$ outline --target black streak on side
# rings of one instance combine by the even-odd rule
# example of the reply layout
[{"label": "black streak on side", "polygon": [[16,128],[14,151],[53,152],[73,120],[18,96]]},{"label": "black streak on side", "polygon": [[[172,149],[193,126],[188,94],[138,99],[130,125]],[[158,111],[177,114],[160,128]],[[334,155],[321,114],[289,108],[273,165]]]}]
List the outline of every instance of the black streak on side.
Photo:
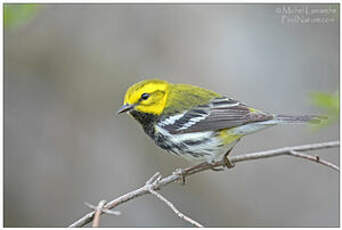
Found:
[{"label": "black streak on side", "polygon": [[[181,143],[177,145],[168,141],[168,138],[161,134],[155,132],[154,124],[155,124],[159,121],[159,117],[156,116],[152,114],[142,113],[134,110],[129,113],[143,126],[144,132],[150,136],[155,142],[158,146],[177,155],[180,153],[184,152],[184,153],[192,155],[194,157],[203,157],[201,156],[206,155],[208,154],[194,152],[189,149],[189,146],[201,144],[211,139],[207,138],[199,141],[195,140],[187,140],[183,143]],[[183,120],[185,121],[192,118],[194,116],[190,116]]]},{"label": "black streak on side", "polygon": [[144,132],[152,138],[158,146],[165,150],[170,151],[178,155],[178,153],[173,150],[173,148],[178,147],[169,143],[166,137],[162,135],[155,132],[154,124],[158,123],[159,118],[155,115],[146,113],[142,113],[134,110],[129,113],[143,126]]}]

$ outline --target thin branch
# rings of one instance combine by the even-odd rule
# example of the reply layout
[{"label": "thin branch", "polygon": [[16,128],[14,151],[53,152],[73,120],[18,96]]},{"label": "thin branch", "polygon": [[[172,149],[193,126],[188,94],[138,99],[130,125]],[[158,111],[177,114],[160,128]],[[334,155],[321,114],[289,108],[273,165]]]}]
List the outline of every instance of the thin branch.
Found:
[{"label": "thin branch", "polygon": [[162,201],[168,205],[172,210],[174,212],[182,219],[197,227],[202,227],[204,226],[189,217],[180,212],[172,203],[159,193],[153,190],[153,185],[157,184],[160,180],[162,178],[160,173],[158,172],[157,171],[145,184],[145,186],[147,186],[150,193],[155,196]]},{"label": "thin branch", "polygon": [[197,227],[202,227],[204,226],[189,217],[180,212],[174,205],[163,196],[159,193],[155,191],[152,189],[150,189],[149,192],[168,205],[172,210],[174,212],[182,219],[188,222]]},{"label": "thin branch", "polygon": [[95,213],[93,219],[93,227],[99,227],[99,223],[100,215],[103,213],[101,212],[111,215],[117,215],[115,216],[121,215],[121,212],[117,211],[107,210],[109,209],[104,209],[104,204],[105,206],[106,202],[105,200],[101,200],[98,204],[98,206],[95,206],[87,202],[84,202],[85,205],[91,209],[95,211]]},{"label": "thin branch", "polygon": [[297,151],[290,151],[289,154],[295,157],[301,158],[316,162],[323,165],[331,168],[339,172],[339,167],[338,167],[332,163],[329,162],[320,158],[318,155],[314,156],[306,154],[301,153]]},{"label": "thin branch", "polygon": [[100,217],[100,215],[104,206],[106,202],[105,200],[101,200],[98,204],[98,206],[96,208],[95,214],[94,216],[93,223],[92,227],[99,227]]},{"label": "thin branch", "polygon": [[[121,213],[120,211],[115,211],[102,208],[102,212],[109,215],[113,215],[117,216],[122,214]],[[97,207],[87,202],[84,202],[85,205],[91,209],[92,209],[96,211],[97,209]]]},{"label": "thin branch", "polygon": [[[200,164],[200,167],[196,166],[182,170],[182,174],[178,173],[174,173],[166,177],[159,179],[157,183],[153,183],[152,185],[146,184],[142,187],[127,193],[107,203],[104,207],[104,209],[108,210],[112,209],[117,206],[135,198],[150,193],[150,189],[155,190],[159,189],[171,183],[199,172],[208,170],[215,166],[223,166],[225,161],[220,161],[212,165],[205,163]],[[281,148],[277,149],[234,156],[230,157],[230,162],[235,163],[245,161],[268,158],[273,157],[285,155],[289,156],[298,157],[312,161],[312,158],[308,158],[309,155],[299,156],[298,151],[305,151],[323,149],[340,147],[339,141],[333,141],[331,142],[320,143],[305,145],[297,146]],[[87,214],[73,223],[68,227],[81,227],[91,222],[93,219],[95,212],[94,211]],[[319,160],[315,156],[315,161],[325,166],[332,168],[335,170],[339,171],[339,168],[331,163],[325,161]],[[156,174],[153,176],[158,177]]]}]

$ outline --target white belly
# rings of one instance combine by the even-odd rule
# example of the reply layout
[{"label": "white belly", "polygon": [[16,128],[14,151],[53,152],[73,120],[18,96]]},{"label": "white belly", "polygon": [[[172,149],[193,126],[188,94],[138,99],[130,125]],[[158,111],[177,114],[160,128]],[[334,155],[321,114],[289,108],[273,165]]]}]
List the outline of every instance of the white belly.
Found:
[{"label": "white belly", "polygon": [[228,145],[224,145],[220,139],[215,137],[215,131],[197,132],[178,134],[170,134],[164,129],[160,127],[156,126],[156,131],[157,135],[162,135],[165,142],[167,142],[168,148],[163,147],[175,155],[182,157],[190,161],[202,161],[213,162],[219,160],[221,160],[223,156],[229,149],[233,147],[235,143],[231,143]]}]

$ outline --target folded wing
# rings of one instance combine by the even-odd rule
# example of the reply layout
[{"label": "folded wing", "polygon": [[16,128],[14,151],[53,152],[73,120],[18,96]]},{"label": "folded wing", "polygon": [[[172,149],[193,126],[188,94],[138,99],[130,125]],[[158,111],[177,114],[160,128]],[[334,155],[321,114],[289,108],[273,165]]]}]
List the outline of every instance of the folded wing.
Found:
[{"label": "folded wing", "polygon": [[207,131],[218,130],[236,127],[248,123],[264,121],[274,119],[273,115],[265,113],[249,108],[238,101],[230,98],[223,97],[219,98],[212,99],[209,104],[196,106],[192,110],[185,112],[182,116],[177,115],[173,117],[166,118],[164,124],[162,121],[162,127],[173,134]]}]

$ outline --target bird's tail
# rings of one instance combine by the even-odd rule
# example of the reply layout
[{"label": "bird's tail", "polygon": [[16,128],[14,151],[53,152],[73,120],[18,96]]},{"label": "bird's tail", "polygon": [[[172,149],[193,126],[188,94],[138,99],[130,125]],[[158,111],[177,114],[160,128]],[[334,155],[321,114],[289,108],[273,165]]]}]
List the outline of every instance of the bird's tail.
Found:
[{"label": "bird's tail", "polygon": [[328,117],[327,116],[313,115],[301,115],[297,116],[291,115],[276,115],[275,118],[279,123],[290,124],[297,124],[306,123],[319,124],[328,119]]}]

